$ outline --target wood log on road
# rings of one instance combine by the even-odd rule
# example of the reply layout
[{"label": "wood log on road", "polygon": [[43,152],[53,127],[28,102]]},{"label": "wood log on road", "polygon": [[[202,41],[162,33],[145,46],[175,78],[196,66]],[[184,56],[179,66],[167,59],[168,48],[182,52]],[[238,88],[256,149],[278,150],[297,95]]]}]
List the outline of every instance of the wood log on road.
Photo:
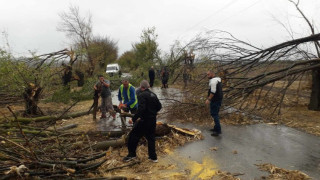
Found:
[{"label": "wood log on road", "polygon": [[[21,117],[17,117],[17,121],[21,122],[22,123],[26,123],[37,122],[41,122],[45,121],[54,120],[67,119],[74,118],[86,115],[89,113],[86,111],[84,112],[76,112],[68,114],[66,114],[62,116],[44,116],[31,118]],[[10,119],[8,120],[13,121],[14,119],[14,117],[10,117],[6,119]],[[1,120],[0,118],[0,122],[4,120],[6,120],[2,118]]]},{"label": "wood log on road", "polygon": [[112,140],[99,142],[91,147],[94,149],[97,150],[106,150],[110,147],[117,147],[125,145],[125,136],[122,136],[122,138],[116,140]]}]

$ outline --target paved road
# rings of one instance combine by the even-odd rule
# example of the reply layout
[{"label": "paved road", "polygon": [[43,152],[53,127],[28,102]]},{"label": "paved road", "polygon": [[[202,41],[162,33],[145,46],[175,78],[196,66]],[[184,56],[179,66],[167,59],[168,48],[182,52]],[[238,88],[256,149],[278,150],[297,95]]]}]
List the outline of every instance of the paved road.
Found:
[{"label": "paved road", "polygon": [[[205,137],[204,140],[193,142],[177,149],[175,153],[184,158],[196,161],[200,163],[206,157],[210,157],[215,164],[216,168],[224,171],[228,171],[234,173],[245,173],[239,178],[244,179],[254,179],[268,174],[259,170],[255,164],[270,163],[282,168],[294,170],[299,170],[307,174],[315,179],[320,179],[320,138],[288,127],[262,124],[243,126],[223,126],[223,134],[218,137],[212,137],[208,131],[209,127],[196,126],[192,124],[175,124],[181,127],[200,129]],[[153,91],[158,94],[159,99],[175,99],[180,100],[182,94],[174,89],[167,89],[153,88]],[[117,128],[120,124],[119,120],[114,121],[109,120],[98,124],[98,127],[103,130],[107,130],[111,128]],[[117,104],[116,92],[113,92],[113,103]],[[217,152],[209,149],[213,147],[218,147]],[[167,101],[163,101],[163,105],[167,105]],[[232,153],[237,150],[237,154]]]},{"label": "paved road", "polygon": [[[191,143],[179,148],[176,152],[182,156],[187,157],[200,163],[204,157],[211,157],[216,164],[218,169],[235,173],[246,173],[239,178],[244,179],[255,179],[267,174],[259,170],[254,164],[270,163],[282,168],[301,171],[316,179],[320,179],[320,138],[288,127],[263,124],[256,124],[258,125],[240,126],[223,126],[223,134],[219,137],[212,137],[207,127],[196,127],[202,131],[205,138],[204,140]],[[213,147],[218,147],[216,152],[209,149]],[[195,125],[184,125],[190,128],[195,128]],[[237,154],[232,153],[237,150]]]}]

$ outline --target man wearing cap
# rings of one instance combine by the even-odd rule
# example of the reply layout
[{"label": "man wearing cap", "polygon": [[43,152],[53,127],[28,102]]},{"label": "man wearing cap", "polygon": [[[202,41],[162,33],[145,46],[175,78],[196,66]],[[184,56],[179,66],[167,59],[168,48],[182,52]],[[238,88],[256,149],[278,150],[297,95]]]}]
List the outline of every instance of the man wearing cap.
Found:
[{"label": "man wearing cap", "polygon": [[134,124],[132,129],[129,134],[128,143],[128,155],[122,160],[128,161],[132,160],[136,158],[136,150],[139,140],[143,136],[147,139],[148,143],[148,150],[149,160],[153,162],[158,162],[155,147],[155,139],[156,119],[157,113],[162,107],[161,103],[155,94],[149,90],[149,84],[147,80],[143,80],[140,84],[140,90],[141,92],[138,97],[139,101],[139,107],[137,112],[134,116],[129,122]]},{"label": "man wearing cap", "polygon": [[128,79],[123,79],[122,82],[122,84],[119,88],[118,94],[118,98],[119,102],[120,102],[119,107],[120,108],[127,112],[129,112],[129,111],[133,114],[135,114],[137,110],[138,106],[138,101],[135,90],[135,87],[130,84]]}]

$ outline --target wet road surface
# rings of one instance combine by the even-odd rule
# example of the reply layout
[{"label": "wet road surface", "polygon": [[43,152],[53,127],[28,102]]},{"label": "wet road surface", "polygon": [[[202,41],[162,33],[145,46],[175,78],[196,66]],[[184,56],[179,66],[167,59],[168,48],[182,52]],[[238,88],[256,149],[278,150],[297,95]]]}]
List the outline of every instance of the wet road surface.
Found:
[{"label": "wet road surface", "polygon": [[[320,138],[294,129],[289,127],[277,125],[260,124],[243,126],[222,125],[223,134],[218,137],[212,137],[208,130],[213,127],[203,127],[190,124],[177,124],[178,126],[192,129],[195,128],[201,130],[206,139],[190,143],[178,148],[175,153],[182,157],[201,163],[205,157],[209,157],[216,164],[216,168],[223,171],[227,171],[233,173],[245,173],[239,178],[244,179],[258,179],[262,176],[268,173],[259,170],[255,164],[271,163],[278,167],[293,170],[299,170],[316,179],[320,179]],[[175,89],[167,89],[153,88],[152,91],[156,93],[161,100],[164,106],[168,105],[169,101],[164,99],[170,99],[181,100],[181,93]],[[114,121],[110,118],[104,121],[99,121],[97,125],[99,130],[116,130],[121,128],[120,117]],[[117,92],[112,92],[113,104],[118,104],[117,96]],[[214,147],[217,148],[217,152],[209,149]]]},{"label": "wet road surface", "polygon": [[[240,126],[223,126],[223,134],[218,137],[212,137],[207,127],[195,127],[201,130],[206,139],[190,143],[177,149],[176,153],[182,156],[187,157],[200,163],[204,157],[211,157],[217,166],[217,168],[223,171],[227,171],[233,173],[245,173],[239,178],[243,179],[254,179],[268,174],[258,170],[256,164],[270,163],[278,167],[293,170],[299,170],[316,179],[320,179],[320,138],[288,127],[263,124],[256,124],[258,125]],[[213,147],[217,147],[217,152],[209,149]],[[194,125],[188,125],[184,126],[190,128],[195,128]],[[235,150],[237,154],[234,154]]]}]

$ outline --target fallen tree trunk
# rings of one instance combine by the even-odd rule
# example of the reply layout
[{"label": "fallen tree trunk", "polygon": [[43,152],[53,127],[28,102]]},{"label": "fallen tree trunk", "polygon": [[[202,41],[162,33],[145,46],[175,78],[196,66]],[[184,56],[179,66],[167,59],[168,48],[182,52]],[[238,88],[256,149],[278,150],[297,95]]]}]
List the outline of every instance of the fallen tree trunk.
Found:
[{"label": "fallen tree trunk", "polygon": [[[38,135],[43,137],[54,136],[52,135],[57,135],[56,133],[48,131],[43,131],[33,130],[25,129],[21,129],[21,131],[25,134],[31,134]],[[10,132],[19,132],[19,129],[8,129],[5,131]]]},{"label": "fallen tree trunk", "polygon": [[[52,120],[68,119],[72,118],[76,118],[81,116],[88,115],[88,112],[86,111],[84,112],[77,112],[68,114],[61,116],[44,116],[31,118],[21,117],[17,117],[17,121],[27,124],[33,122],[40,122]],[[133,117],[133,115],[129,113],[120,113],[120,116],[123,117]],[[9,117],[5,118],[1,118],[0,121],[0,122],[6,120],[14,121],[16,119],[13,117]]]},{"label": "fallen tree trunk", "polygon": [[64,127],[57,128],[57,131],[62,131],[74,128],[78,127],[78,124],[69,124],[71,125],[62,126]]},{"label": "fallen tree trunk", "polygon": [[99,136],[115,137],[120,137],[126,133],[125,131],[89,131],[85,133],[82,134],[86,134],[90,136],[96,136],[101,135]]},{"label": "fallen tree trunk", "polygon": [[[88,114],[87,110],[86,112],[77,112],[68,114],[61,116],[44,116],[32,118],[18,117],[17,116],[17,121],[21,122],[22,123],[26,123],[37,122],[41,122],[45,121],[54,120],[67,119],[79,117]],[[14,117],[10,117],[5,119],[9,119],[10,121],[14,121],[15,119]],[[4,120],[6,120],[2,118],[1,120],[0,118],[0,122]]]}]

